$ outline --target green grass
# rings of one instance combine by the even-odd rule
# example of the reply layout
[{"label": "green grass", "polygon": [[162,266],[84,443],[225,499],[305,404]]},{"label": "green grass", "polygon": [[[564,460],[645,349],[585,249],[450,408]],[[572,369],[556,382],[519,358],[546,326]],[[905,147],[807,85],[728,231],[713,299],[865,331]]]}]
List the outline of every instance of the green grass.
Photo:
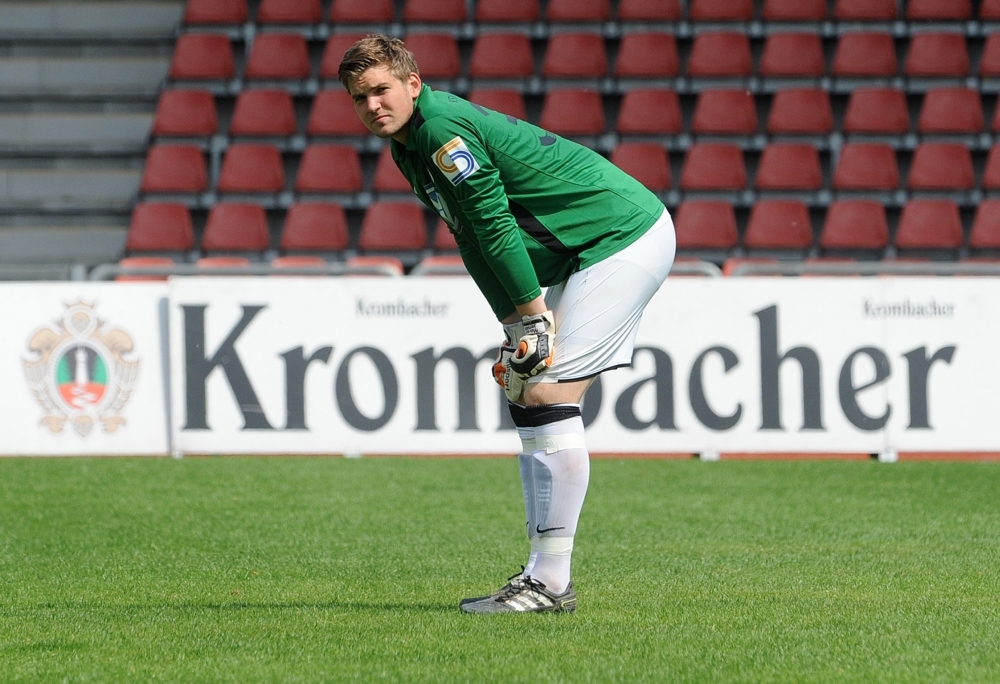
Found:
[{"label": "green grass", "polygon": [[527,555],[516,463],[513,459],[444,459],[218,458],[214,459],[0,459],[0,681],[49,682],[328,682],[332,681],[671,682],[699,681],[836,682],[999,681],[1000,666],[1000,464],[943,463],[595,461],[574,561],[580,608],[575,615],[466,616],[457,611],[458,598],[495,589]]}]

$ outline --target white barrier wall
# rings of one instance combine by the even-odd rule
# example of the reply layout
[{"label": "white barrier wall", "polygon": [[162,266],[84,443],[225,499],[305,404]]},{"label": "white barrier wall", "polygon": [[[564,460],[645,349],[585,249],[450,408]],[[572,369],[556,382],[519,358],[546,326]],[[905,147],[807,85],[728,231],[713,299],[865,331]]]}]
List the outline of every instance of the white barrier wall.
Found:
[{"label": "white barrier wall", "polygon": [[[514,453],[519,446],[503,398],[488,372],[501,331],[471,280],[464,278],[177,278],[168,285],[120,284],[3,285],[4,332],[0,370],[6,389],[2,403],[5,428],[0,453],[379,453]],[[604,374],[583,407],[592,452],[769,452],[1000,451],[1000,357],[1000,278],[926,278],[672,278],[656,296],[644,316],[633,367]],[[169,364],[161,353],[160,336],[169,338]],[[170,376],[170,412],[161,378]],[[78,299],[92,308],[73,308]]]}]

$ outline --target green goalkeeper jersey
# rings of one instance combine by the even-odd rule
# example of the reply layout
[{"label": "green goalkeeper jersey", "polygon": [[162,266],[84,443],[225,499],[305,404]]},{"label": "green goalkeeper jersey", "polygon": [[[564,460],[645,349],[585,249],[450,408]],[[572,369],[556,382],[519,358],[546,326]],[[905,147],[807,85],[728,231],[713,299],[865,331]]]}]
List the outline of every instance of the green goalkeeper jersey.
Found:
[{"label": "green goalkeeper jersey", "polygon": [[515,305],[528,302],[541,294],[541,287],[548,287],[628,246],[646,232],[665,210],[657,196],[596,152],[512,117],[481,107],[456,96],[424,86],[416,101],[405,145],[391,141],[393,158],[421,201],[438,212],[453,232],[465,265],[500,320],[515,311]]}]

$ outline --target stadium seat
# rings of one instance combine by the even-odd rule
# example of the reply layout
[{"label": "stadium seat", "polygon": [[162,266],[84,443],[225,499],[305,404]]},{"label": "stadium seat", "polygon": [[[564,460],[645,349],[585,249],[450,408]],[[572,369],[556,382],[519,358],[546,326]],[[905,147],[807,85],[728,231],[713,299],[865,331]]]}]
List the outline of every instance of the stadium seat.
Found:
[{"label": "stadium seat", "polygon": [[824,250],[883,250],[888,244],[888,225],[885,208],[881,202],[870,200],[836,200],[829,205],[820,236],[820,247]]},{"label": "stadium seat", "polygon": [[1000,20],[1000,0],[983,0],[980,6],[979,15],[980,19],[984,21],[996,21]]},{"label": "stadium seat", "polygon": [[826,0],[765,0],[762,15],[763,21],[790,22],[821,22],[826,19],[827,11]]},{"label": "stadium seat", "polygon": [[925,134],[977,134],[983,132],[985,125],[979,90],[957,87],[931,89],[926,92],[920,111],[917,126],[917,132]]},{"label": "stadium seat", "polygon": [[1000,144],[994,144],[988,153],[982,177],[981,183],[983,190],[1000,190]]},{"label": "stadium seat", "polygon": [[268,80],[301,80],[309,77],[311,68],[306,41],[302,35],[295,33],[259,33],[254,41],[247,62],[244,75],[247,79]]},{"label": "stadium seat", "polygon": [[218,202],[210,209],[202,238],[201,249],[207,253],[216,252],[262,252],[270,247],[270,234],[264,208],[258,204],[233,202]]},{"label": "stadium seat", "polygon": [[261,0],[256,19],[259,24],[317,24],[321,22],[323,9],[320,0]]},{"label": "stadium seat", "polygon": [[182,22],[185,26],[204,25],[228,25],[243,24],[248,20],[249,14],[246,0],[186,0]]},{"label": "stadium seat", "polygon": [[474,79],[505,78],[513,79],[531,77],[534,73],[534,61],[529,37],[522,33],[480,33],[475,40],[469,62],[469,77]]},{"label": "stadium seat", "polygon": [[204,192],[208,187],[208,175],[204,152],[196,145],[153,145],[149,149],[139,190],[145,193],[193,193]]},{"label": "stadium seat", "polygon": [[333,88],[322,90],[314,96],[306,129],[307,135],[324,137],[329,136],[337,136],[368,137],[370,133],[356,113],[350,96],[343,87],[338,86]]},{"label": "stadium seat", "polygon": [[969,238],[969,247],[973,250],[1000,250],[1000,199],[989,199],[980,203],[976,209]]},{"label": "stadium seat", "polygon": [[356,277],[361,276],[404,276],[404,264],[399,258],[387,255],[357,255],[349,258],[344,262],[347,269],[346,276]]},{"label": "stadium seat", "polygon": [[825,75],[826,67],[821,40],[819,34],[804,32],[784,32],[772,34],[766,39],[758,73],[763,77],[792,78],[819,78]]},{"label": "stadium seat", "polygon": [[695,143],[688,150],[683,164],[680,183],[681,189],[685,191],[723,191],[742,190],[747,184],[747,176],[742,151],[737,145],[724,143]]},{"label": "stadium seat", "polygon": [[975,182],[971,152],[965,144],[925,142],[916,148],[910,168],[907,186],[909,190],[972,190]]},{"label": "stadium seat", "polygon": [[770,143],[762,152],[756,175],[754,186],[759,190],[777,190],[810,191],[819,190],[822,186],[823,179],[818,151],[814,145],[795,143]]},{"label": "stadium seat", "polygon": [[896,75],[898,66],[894,40],[891,34],[880,32],[857,32],[842,35],[837,42],[831,72],[834,77],[877,78],[890,78]]},{"label": "stadium seat", "polygon": [[459,55],[458,44],[455,37],[449,33],[439,32],[421,32],[408,34],[405,38],[406,47],[412,52],[420,70],[421,77],[425,79],[451,79],[460,76],[461,66]]},{"label": "stadium seat", "polygon": [[805,250],[812,246],[813,234],[808,209],[805,203],[797,200],[758,200],[752,207],[742,245],[748,249],[796,249]]},{"label": "stadium seat", "polygon": [[953,201],[942,199],[912,199],[904,206],[894,240],[894,244],[901,249],[957,249],[962,243],[963,234],[958,205]]},{"label": "stadium seat", "polygon": [[364,252],[379,251],[417,251],[427,247],[428,240],[426,224],[422,207],[418,204],[410,202],[373,202],[368,208],[364,216],[359,237],[358,248]]},{"label": "stadium seat", "polygon": [[152,136],[208,137],[218,132],[218,115],[213,95],[207,90],[168,89],[162,91],[159,97],[151,130]]},{"label": "stadium seat", "polygon": [[730,202],[719,200],[686,200],[680,204],[674,216],[677,245],[677,249],[718,249],[727,250],[737,246],[738,238],[735,210]]},{"label": "stadium seat", "polygon": [[384,146],[378,155],[373,183],[373,191],[384,193],[405,193],[410,194],[414,191],[393,160],[390,146]]},{"label": "stadium seat", "polygon": [[605,76],[609,68],[603,37],[597,32],[568,32],[552,35],[547,44],[542,67],[542,75],[547,78],[600,78]]},{"label": "stadium seat", "polygon": [[476,4],[475,22],[480,23],[513,23],[536,22],[541,18],[539,0],[479,0]]},{"label": "stadium seat", "polygon": [[333,0],[330,12],[330,21],[334,24],[385,24],[393,21],[395,17],[395,6],[393,0]]},{"label": "stadium seat", "polygon": [[579,135],[598,135],[605,131],[605,120],[602,101],[599,93],[593,90],[568,88],[548,89],[544,98],[539,123],[539,127],[560,135],[570,136]]},{"label": "stadium seat", "polygon": [[476,88],[469,93],[469,101],[480,106],[523,120],[527,119],[524,96],[519,90],[509,89]]},{"label": "stadium seat", "polygon": [[754,5],[752,0],[692,0],[688,17],[691,22],[744,22],[752,20],[754,15]]},{"label": "stadium seat", "polygon": [[244,256],[230,255],[218,255],[214,256],[207,256],[201,257],[196,260],[195,264],[198,269],[237,269],[249,267],[251,263],[250,259]]},{"label": "stadium seat", "polygon": [[285,90],[268,89],[246,89],[241,91],[237,97],[228,133],[233,136],[290,136],[295,134],[297,124],[291,95]]},{"label": "stadium seat", "polygon": [[451,24],[464,22],[467,17],[467,9],[465,0],[405,0],[403,11],[403,20],[409,24],[420,23]]},{"label": "stadium seat", "polygon": [[177,37],[167,78],[176,81],[189,81],[224,80],[233,78],[235,74],[235,61],[231,43],[227,35],[212,33],[184,33]]},{"label": "stadium seat", "polygon": [[[136,257],[127,257],[123,258],[118,261],[118,266],[124,269],[137,269],[153,267],[171,267],[176,263],[171,257],[148,256],[138,256]],[[114,277],[114,282],[168,281],[168,274],[132,274],[122,273]]]},{"label": "stadium seat", "polygon": [[138,252],[184,252],[192,249],[194,245],[194,232],[189,208],[179,203],[139,202],[133,209],[124,249],[126,253],[132,254]]},{"label": "stadium seat", "polygon": [[264,144],[237,143],[229,145],[224,155],[217,185],[217,189],[221,192],[252,193],[277,193],[284,189],[285,181],[280,151],[276,146]]},{"label": "stadium seat", "polygon": [[637,88],[626,92],[622,99],[615,130],[619,135],[675,135],[681,133],[683,123],[678,95],[673,90]]},{"label": "stadium seat", "polygon": [[841,149],[839,159],[833,177],[832,184],[833,190],[882,191],[898,190],[900,183],[900,175],[895,152],[890,145],[883,143],[847,143]]},{"label": "stadium seat", "polygon": [[618,78],[675,78],[679,73],[680,65],[676,41],[672,34],[664,32],[640,32],[627,33],[621,38],[614,74]]},{"label": "stadium seat", "polygon": [[817,88],[788,88],[777,91],[774,96],[768,118],[767,133],[774,135],[825,135],[833,131],[833,117],[829,95],[825,90]]},{"label": "stadium seat", "polygon": [[850,94],[842,127],[844,133],[855,134],[903,135],[909,132],[910,124],[905,93],[901,90],[893,88],[860,88]]},{"label": "stadium seat", "polygon": [[605,22],[611,18],[611,9],[609,0],[549,0],[545,16],[547,21],[556,23],[563,22]]},{"label": "stadium seat", "polygon": [[363,183],[362,171],[358,151],[350,145],[328,144],[314,144],[306,147],[301,157],[294,188],[297,193],[346,193],[361,192]]},{"label": "stadium seat", "polygon": [[696,78],[750,77],[752,69],[752,60],[749,39],[745,32],[725,31],[712,31],[697,34],[694,39],[689,57],[687,73],[689,77]]},{"label": "stadium seat", "polygon": [[640,182],[649,189],[655,192],[659,192],[670,189],[671,177],[668,159],[665,148],[661,145],[655,143],[635,142],[622,142],[617,145],[612,152],[610,158],[611,162]]},{"label": "stadium seat", "polygon": [[358,32],[331,34],[325,43],[323,53],[321,57],[318,74],[320,78],[328,80],[339,80],[338,72],[340,63],[348,49],[366,34]]},{"label": "stadium seat", "polygon": [[348,248],[349,240],[346,216],[343,207],[338,204],[321,202],[301,202],[291,206],[286,214],[278,247],[283,253],[304,252],[339,252]]},{"label": "stadium seat", "polygon": [[662,22],[676,22],[681,20],[681,10],[679,0],[619,0],[618,4],[617,17],[619,22],[634,22],[644,24]]},{"label": "stadium seat", "polygon": [[836,0],[833,12],[834,19],[838,21],[863,22],[886,22],[895,20],[898,15],[897,4],[896,0]]},{"label": "stadium seat", "polygon": [[270,260],[270,266],[275,270],[288,269],[315,268],[318,270],[326,266],[327,262],[322,256],[316,255],[284,255],[275,257]]},{"label": "stadium seat", "polygon": [[911,21],[920,21],[924,20],[937,21],[963,21],[973,19],[972,6],[970,0],[908,0],[905,17]]},{"label": "stadium seat", "polygon": [[458,246],[455,237],[444,220],[439,218],[434,229],[432,244],[434,252],[454,252],[458,250]]},{"label": "stadium seat", "polygon": [[758,128],[758,119],[754,96],[744,89],[714,89],[701,91],[698,95],[691,123],[691,133],[697,135],[740,135],[747,136],[755,134]]},{"label": "stadium seat", "polygon": [[904,74],[909,77],[948,77],[963,78],[970,73],[970,61],[964,34],[956,32],[928,32],[915,34],[911,39],[904,65]]}]

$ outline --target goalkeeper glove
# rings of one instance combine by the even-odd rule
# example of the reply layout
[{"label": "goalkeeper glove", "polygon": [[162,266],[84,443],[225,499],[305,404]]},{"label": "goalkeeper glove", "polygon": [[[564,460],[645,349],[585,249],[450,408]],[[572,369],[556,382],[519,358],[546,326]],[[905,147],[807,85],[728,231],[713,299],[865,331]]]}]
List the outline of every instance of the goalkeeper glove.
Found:
[{"label": "goalkeeper glove", "polygon": [[510,362],[516,348],[506,341],[504,345],[499,348],[497,358],[492,368],[495,381],[503,390],[509,401],[517,403],[521,397],[525,383],[522,377],[511,369]]},{"label": "goalkeeper glove", "polygon": [[556,331],[553,311],[547,311],[540,314],[522,316],[521,326],[523,330],[509,363],[512,370],[524,379],[536,375],[550,366],[553,362],[555,335]]}]

